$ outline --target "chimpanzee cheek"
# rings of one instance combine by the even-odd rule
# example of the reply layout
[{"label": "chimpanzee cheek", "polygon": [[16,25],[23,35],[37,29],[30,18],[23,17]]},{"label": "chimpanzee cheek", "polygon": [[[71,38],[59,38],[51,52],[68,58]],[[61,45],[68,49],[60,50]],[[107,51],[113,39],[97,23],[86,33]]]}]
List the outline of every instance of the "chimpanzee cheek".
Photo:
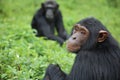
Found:
[{"label": "chimpanzee cheek", "polygon": [[86,35],[82,35],[80,33],[77,39],[79,39],[75,41],[79,42],[77,44],[83,45],[86,41],[87,40],[87,36]]}]

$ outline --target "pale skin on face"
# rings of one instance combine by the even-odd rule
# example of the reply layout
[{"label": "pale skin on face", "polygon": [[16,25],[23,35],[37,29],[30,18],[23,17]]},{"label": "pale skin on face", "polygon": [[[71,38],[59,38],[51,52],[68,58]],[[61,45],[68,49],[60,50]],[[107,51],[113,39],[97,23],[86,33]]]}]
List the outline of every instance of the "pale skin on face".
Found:
[{"label": "pale skin on face", "polygon": [[[84,44],[88,38],[90,34],[88,29],[86,27],[79,25],[81,24],[77,24],[74,26],[73,33],[69,39],[68,38],[67,45],[66,46],[68,51],[73,52],[78,52],[76,51],[80,50],[81,46],[84,45]],[[97,42],[101,42],[105,41],[108,35],[108,32],[104,30],[100,30],[97,38]]]},{"label": "pale skin on face", "polygon": [[81,24],[77,24],[74,26],[73,35],[68,39],[67,43],[67,47],[68,51],[73,52],[74,52],[78,51],[83,43],[85,43],[85,42],[87,39],[89,35],[89,33],[88,29],[83,26],[79,25]]}]

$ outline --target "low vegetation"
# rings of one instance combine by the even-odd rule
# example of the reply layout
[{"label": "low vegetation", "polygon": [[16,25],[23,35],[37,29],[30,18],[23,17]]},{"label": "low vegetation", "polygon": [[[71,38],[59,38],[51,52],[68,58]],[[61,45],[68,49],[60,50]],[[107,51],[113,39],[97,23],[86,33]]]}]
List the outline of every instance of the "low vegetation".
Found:
[{"label": "low vegetation", "polygon": [[[0,0],[0,80],[42,80],[45,70],[49,64],[59,64],[66,73],[68,73],[72,66],[75,55],[74,54],[70,54],[66,49],[65,43],[61,48],[58,43],[54,41],[49,40],[45,40],[42,38],[36,38],[34,35],[30,25],[33,15],[35,12],[40,6],[41,2],[45,1],[43,0]],[[60,10],[62,11],[64,22],[65,27],[68,33],[70,34],[73,25],[80,20],[86,17],[90,17],[91,16],[95,17],[100,20],[104,23],[118,42],[120,42],[120,15],[119,4],[120,2],[114,3],[118,5],[117,6],[108,5],[111,0],[90,0],[92,1],[86,0],[57,0],[57,1],[60,5]]]}]

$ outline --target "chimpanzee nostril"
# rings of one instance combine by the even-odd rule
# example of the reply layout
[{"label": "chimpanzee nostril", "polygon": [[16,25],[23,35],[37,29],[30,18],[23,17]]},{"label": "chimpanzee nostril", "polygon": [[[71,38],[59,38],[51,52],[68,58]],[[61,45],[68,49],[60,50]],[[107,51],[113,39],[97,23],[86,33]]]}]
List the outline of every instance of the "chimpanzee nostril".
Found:
[{"label": "chimpanzee nostril", "polygon": [[77,39],[75,38],[77,37],[73,37],[73,40]]}]

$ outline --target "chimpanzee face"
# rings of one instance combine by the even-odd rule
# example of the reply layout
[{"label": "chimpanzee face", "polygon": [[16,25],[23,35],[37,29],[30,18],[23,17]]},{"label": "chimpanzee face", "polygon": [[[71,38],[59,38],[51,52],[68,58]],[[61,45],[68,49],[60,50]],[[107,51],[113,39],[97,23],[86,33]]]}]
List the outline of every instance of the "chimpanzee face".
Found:
[{"label": "chimpanzee face", "polygon": [[[68,39],[67,43],[67,47],[68,51],[72,52],[76,52],[80,50],[83,45],[85,44],[88,39],[89,35],[90,37],[90,32],[85,26],[81,26],[81,24],[76,24],[73,29],[73,31],[71,37]],[[101,43],[105,41],[108,35],[108,32],[105,30],[100,30],[97,35],[96,43],[97,41],[97,43]]]},{"label": "chimpanzee face", "polygon": [[48,1],[44,3],[42,3],[42,8],[44,9],[45,13],[45,17],[50,20],[54,19],[54,17],[59,6],[55,1]]},{"label": "chimpanzee face", "polygon": [[81,46],[85,43],[89,35],[89,30],[83,26],[79,25],[81,24],[76,24],[74,27],[73,32],[71,36],[68,40],[67,43],[67,47],[68,51],[73,52],[78,52],[76,51],[80,50]]}]

